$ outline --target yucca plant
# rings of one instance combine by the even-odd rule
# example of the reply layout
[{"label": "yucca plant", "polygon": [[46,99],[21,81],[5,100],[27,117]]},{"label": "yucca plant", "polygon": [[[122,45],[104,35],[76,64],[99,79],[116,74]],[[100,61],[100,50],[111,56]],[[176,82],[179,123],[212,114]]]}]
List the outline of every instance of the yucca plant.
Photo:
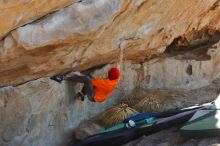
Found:
[{"label": "yucca plant", "polygon": [[107,128],[108,127],[112,126],[121,122],[125,119],[129,117],[139,113],[139,112],[129,107],[127,104],[121,103],[121,104],[114,106],[108,109],[101,114],[101,119],[100,117],[101,123],[102,125]]},{"label": "yucca plant", "polygon": [[131,107],[140,112],[157,111],[161,111],[165,110],[165,101],[166,101],[171,98],[171,94],[169,91],[165,90],[153,90],[139,89],[135,89],[131,94],[127,96],[125,100],[126,100],[125,103],[128,103]]}]

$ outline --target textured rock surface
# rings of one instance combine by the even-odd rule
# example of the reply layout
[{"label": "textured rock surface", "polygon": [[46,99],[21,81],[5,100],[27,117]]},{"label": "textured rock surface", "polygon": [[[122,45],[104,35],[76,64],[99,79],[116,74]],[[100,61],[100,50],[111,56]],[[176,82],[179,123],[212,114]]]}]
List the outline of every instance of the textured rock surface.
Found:
[{"label": "textured rock surface", "polygon": [[[167,56],[158,57],[155,59],[138,64],[134,64],[130,62],[125,62],[122,68],[123,74],[121,86],[125,92],[130,91],[137,87],[141,87],[147,89],[155,89],[159,88],[166,89],[176,89],[180,88],[185,89],[195,89],[203,87],[208,85],[214,80],[219,77],[220,73],[220,57],[219,59],[220,51],[220,43],[216,43],[215,45],[211,46],[207,52],[210,56],[210,60],[202,60],[186,59],[182,59],[181,60],[182,56],[187,57],[191,56],[193,54],[189,52],[176,56],[171,56],[167,57]],[[108,70],[112,65],[108,65],[99,70],[94,73],[95,76],[103,76]]]},{"label": "textured rock surface", "polygon": [[116,58],[118,48],[121,47],[125,49],[125,55],[127,60],[142,61],[160,54],[167,48],[180,48],[181,50],[188,45],[192,48],[196,46],[206,45],[208,40],[213,39],[213,43],[219,40],[219,34],[220,16],[219,1],[215,0],[204,1],[198,0],[175,1],[173,0],[158,1],[152,0],[114,0],[110,1],[106,0],[83,0],[74,4],[37,21],[18,28],[7,35],[0,43],[0,85],[16,84],[44,76],[52,75],[69,70],[84,70],[95,66],[112,62]]},{"label": "textured rock surface", "polygon": [[[154,90],[163,89],[181,91],[172,99],[167,99],[162,104],[166,103],[166,108],[180,107],[209,101],[214,99],[220,91],[219,77],[220,73],[220,4],[219,0],[133,0],[82,0],[77,2],[73,0],[51,1],[28,0],[24,1],[10,1],[0,0],[1,19],[0,28],[0,133],[0,146],[7,146],[19,145],[24,146],[60,146],[67,142],[71,139],[72,132],[82,120],[93,117],[111,105],[119,102],[139,88]],[[92,68],[94,76],[103,77],[111,65],[107,64],[115,62],[119,48],[123,48],[126,61],[123,66],[121,82],[110,99],[105,103],[99,104],[91,103],[87,101],[83,102],[72,98],[79,87],[67,82],[59,84],[46,78],[38,79],[38,78],[50,76],[72,70],[85,70]],[[170,145],[168,136],[164,142],[152,144],[165,145]],[[10,85],[16,85],[24,82],[28,83],[13,87]],[[139,143],[145,145],[147,140]],[[105,65],[99,70],[100,65]]]},{"label": "textured rock surface", "polygon": [[65,6],[69,5],[74,2],[76,1],[74,0],[55,0],[51,1],[41,0],[23,0],[15,1],[1,0],[0,3],[0,8],[1,12],[0,19],[1,20],[0,27],[0,38],[4,37],[7,33],[16,28],[24,24],[28,23],[37,19],[53,11],[58,10],[64,7]]},{"label": "textured rock surface", "polygon": [[78,127],[74,130],[74,137],[79,140],[95,134],[99,133],[104,131],[104,127],[103,127],[96,123],[90,120],[86,120],[88,121],[84,121],[80,123]]},{"label": "textured rock surface", "polygon": [[76,128],[81,121],[92,117],[110,105],[116,103],[116,97],[109,100],[104,104],[100,104],[88,102],[89,101],[82,102],[79,100],[74,98],[74,85],[68,82],[60,84],[57,83],[48,79],[42,79],[33,81],[17,87],[8,87],[0,89],[0,146],[15,146],[19,145],[24,146],[50,146],[63,145],[63,143],[68,143],[69,140],[71,140],[73,133],[73,129]]},{"label": "textured rock surface", "polygon": [[[93,103],[88,101],[82,102],[74,98],[74,94],[79,90],[80,86],[79,84],[75,89],[74,84],[67,82],[60,84],[46,78],[35,80],[16,87],[5,87],[0,89],[0,132],[1,136],[0,141],[1,146],[15,145],[30,146],[44,146],[48,145],[55,146],[60,146],[72,140],[73,131],[82,120],[91,118],[99,113],[113,104],[118,103],[122,100],[126,100],[127,94],[132,94],[133,89],[137,87],[146,87],[150,83],[145,81],[139,83],[140,65],[137,64],[132,66],[130,63],[125,63],[122,68],[129,68],[129,70],[123,70],[123,76],[120,84],[114,92],[113,96],[107,100],[107,102],[101,104]],[[196,103],[202,103],[210,101],[216,98],[219,93],[220,82],[217,78],[214,82],[204,87],[192,90],[188,90],[188,85],[185,86],[185,89],[177,89],[181,92],[172,91],[172,98],[168,98],[164,101],[163,101],[158,104],[166,104],[166,108],[163,110],[178,107],[183,107],[195,104]],[[102,69],[98,70],[93,73],[94,76],[105,77],[106,71],[110,66],[107,66]],[[176,83],[173,81],[175,85],[183,87],[181,81],[176,79]],[[160,76],[159,80],[164,81],[167,76]],[[176,75],[181,76],[183,72],[177,72]],[[192,80],[196,80],[197,78],[192,77]],[[177,63],[175,60],[171,63]],[[184,82],[184,78],[179,78],[183,80]],[[199,79],[197,82],[200,83]],[[156,88],[156,84],[154,88]]]}]

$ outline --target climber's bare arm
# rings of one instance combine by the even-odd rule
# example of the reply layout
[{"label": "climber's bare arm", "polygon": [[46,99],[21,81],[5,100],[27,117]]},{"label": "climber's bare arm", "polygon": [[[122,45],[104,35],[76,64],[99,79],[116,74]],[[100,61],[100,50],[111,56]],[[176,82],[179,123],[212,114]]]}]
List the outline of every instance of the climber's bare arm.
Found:
[{"label": "climber's bare arm", "polygon": [[117,62],[117,66],[119,69],[122,64],[123,56],[123,52],[122,48],[119,48],[119,54]]},{"label": "climber's bare arm", "polygon": [[82,76],[86,76],[82,74],[78,71],[73,71],[69,73],[64,76],[64,80],[70,80],[70,77],[75,76],[80,76],[78,77]]}]

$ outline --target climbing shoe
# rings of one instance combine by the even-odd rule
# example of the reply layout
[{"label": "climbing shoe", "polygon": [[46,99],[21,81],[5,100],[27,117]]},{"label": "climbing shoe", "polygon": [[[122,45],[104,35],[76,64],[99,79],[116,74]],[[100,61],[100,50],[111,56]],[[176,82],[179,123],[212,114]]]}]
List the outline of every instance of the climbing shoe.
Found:
[{"label": "climbing shoe", "polygon": [[64,75],[56,75],[58,76],[54,76],[49,79],[51,79],[57,82],[61,83],[64,79]]}]

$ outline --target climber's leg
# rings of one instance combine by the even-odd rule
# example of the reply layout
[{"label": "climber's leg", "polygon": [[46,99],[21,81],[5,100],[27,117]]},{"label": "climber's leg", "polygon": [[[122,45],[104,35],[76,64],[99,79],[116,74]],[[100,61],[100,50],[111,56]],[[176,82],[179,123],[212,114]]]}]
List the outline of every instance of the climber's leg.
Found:
[{"label": "climber's leg", "polygon": [[83,83],[87,82],[88,81],[87,77],[88,78],[87,76],[82,74],[78,72],[73,72],[69,74],[67,74],[64,78],[64,80],[76,82]]},{"label": "climber's leg", "polygon": [[94,97],[94,92],[95,94],[94,88],[92,84],[92,82],[90,78],[88,77],[87,76],[87,80],[84,84],[82,91],[83,94],[86,95],[91,102],[95,102]]},{"label": "climber's leg", "polygon": [[81,92],[77,93],[77,96],[79,96],[83,102],[84,98],[84,96],[87,96],[90,101],[94,101],[94,90],[91,79],[87,76],[79,73],[78,71],[77,73],[73,73],[66,75],[64,79],[68,81],[78,82],[80,83],[84,83],[84,85]]}]

